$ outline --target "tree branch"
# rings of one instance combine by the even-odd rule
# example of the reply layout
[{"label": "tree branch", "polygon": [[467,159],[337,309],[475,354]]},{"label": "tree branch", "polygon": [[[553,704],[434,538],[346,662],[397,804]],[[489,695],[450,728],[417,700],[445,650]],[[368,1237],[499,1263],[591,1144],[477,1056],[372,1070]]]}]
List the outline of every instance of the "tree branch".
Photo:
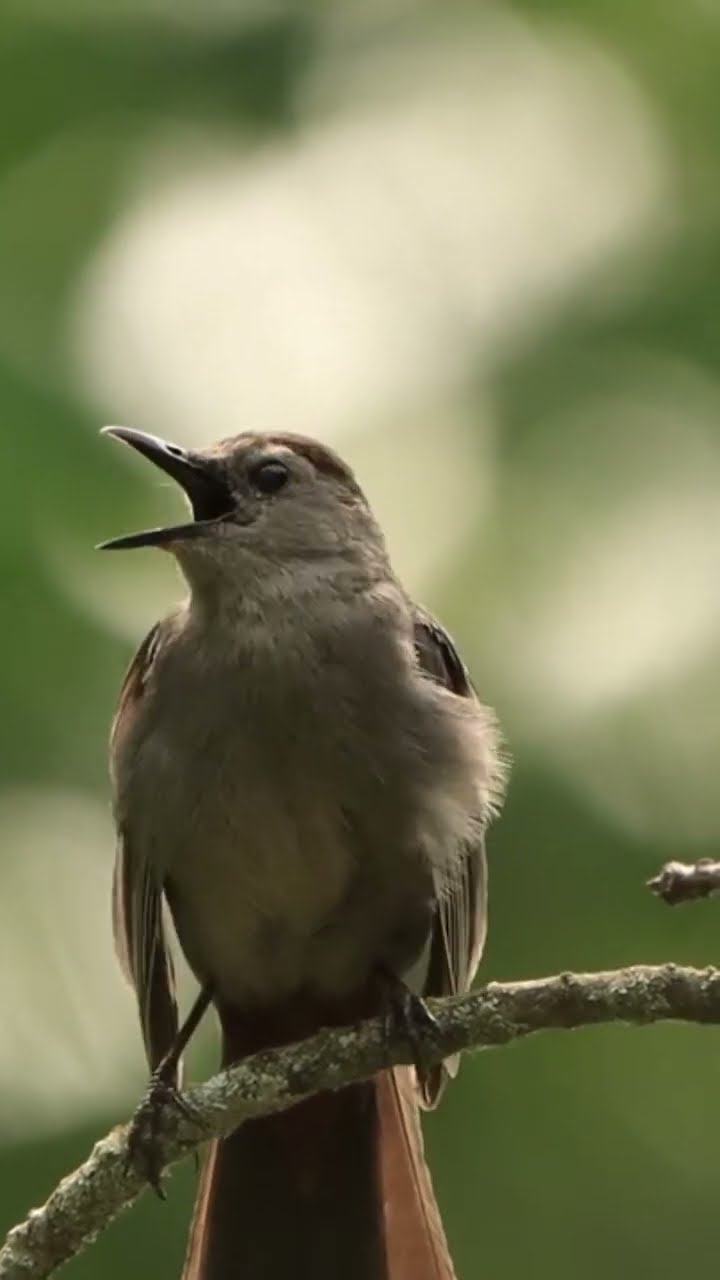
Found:
[{"label": "tree branch", "polygon": [[720,862],[706,857],[694,863],[688,864],[677,861],[667,861],[656,876],[646,882],[653,893],[672,906],[699,898],[707,898],[720,891]]},{"label": "tree branch", "polygon": [[[516,983],[495,983],[464,997],[431,1002],[439,1027],[436,1043],[427,1047],[428,1064],[456,1052],[499,1046],[538,1031],[616,1022],[643,1024],[669,1019],[708,1024],[720,1024],[720,970],[698,970],[669,964],[589,974],[568,974]],[[410,1062],[409,1047],[401,1042],[387,1043],[377,1019],[353,1028],[324,1031],[297,1045],[261,1052],[182,1095],[196,1118],[193,1122],[171,1107],[162,1114],[161,1135],[163,1163],[168,1166],[211,1137],[227,1134],[245,1120],[284,1109],[321,1090],[334,1089],[368,1077],[387,1066]],[[127,1169],[127,1126],[116,1128],[97,1144],[85,1162],[58,1185],[42,1208],[36,1209],[10,1232],[0,1252],[0,1280],[41,1280],[73,1256],[139,1196],[145,1183],[136,1169]]]}]

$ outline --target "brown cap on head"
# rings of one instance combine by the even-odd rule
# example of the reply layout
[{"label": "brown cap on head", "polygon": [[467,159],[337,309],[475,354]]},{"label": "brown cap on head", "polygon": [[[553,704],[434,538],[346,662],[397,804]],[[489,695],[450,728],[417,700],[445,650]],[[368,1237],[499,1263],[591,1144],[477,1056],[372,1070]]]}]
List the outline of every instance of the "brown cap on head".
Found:
[{"label": "brown cap on head", "polygon": [[278,446],[289,449],[298,456],[307,460],[319,474],[338,481],[343,484],[358,497],[364,497],[352,470],[332,448],[312,438],[299,433],[287,432],[279,432],[261,433],[245,432],[221,441],[214,447],[213,452],[218,451],[226,456],[234,451],[247,450],[259,450],[264,446]]}]

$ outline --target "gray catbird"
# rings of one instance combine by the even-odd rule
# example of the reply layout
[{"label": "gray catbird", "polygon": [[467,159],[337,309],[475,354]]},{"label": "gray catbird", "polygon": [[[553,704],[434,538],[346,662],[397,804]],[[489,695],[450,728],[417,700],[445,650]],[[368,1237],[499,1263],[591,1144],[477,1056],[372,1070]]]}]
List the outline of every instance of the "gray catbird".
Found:
[{"label": "gray catbird", "polygon": [[[189,597],[149,632],[127,673],[112,733],[111,760],[118,847],[114,885],[114,924],[120,959],[136,990],[148,1063],[170,1083],[189,1024],[179,1034],[173,977],[163,926],[163,898],[169,906],[183,951],[201,987],[198,1011],[212,999],[221,1022],[224,1062],[398,1005],[412,1021],[423,997],[467,990],[481,955],[486,930],[485,827],[502,798],[504,771],[494,716],[477,699],[448,633],[408,598],[390,566],[382,534],[350,469],[328,447],[296,434],[242,434],[205,450],[188,451],[132,429],[106,428],[180,483],[193,509],[187,523],[113,539],[105,548],[156,546],[174,553],[189,587]],[[249,1122],[212,1149],[202,1174],[184,1276],[197,1280],[446,1280],[454,1275],[422,1151],[416,1101],[432,1106],[453,1063],[429,1071],[387,1070],[368,1083],[316,1097],[282,1114]]]}]

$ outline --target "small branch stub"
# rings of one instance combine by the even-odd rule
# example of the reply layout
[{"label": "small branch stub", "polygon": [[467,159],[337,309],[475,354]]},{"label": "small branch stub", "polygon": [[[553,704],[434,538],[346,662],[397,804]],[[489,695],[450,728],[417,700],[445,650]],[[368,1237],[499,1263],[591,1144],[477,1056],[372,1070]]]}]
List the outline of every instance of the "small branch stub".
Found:
[{"label": "small branch stub", "polygon": [[666,903],[673,906],[694,900],[706,898],[720,892],[720,862],[709,858],[705,858],[689,864],[673,860],[666,863],[656,876],[647,881],[648,888]]}]

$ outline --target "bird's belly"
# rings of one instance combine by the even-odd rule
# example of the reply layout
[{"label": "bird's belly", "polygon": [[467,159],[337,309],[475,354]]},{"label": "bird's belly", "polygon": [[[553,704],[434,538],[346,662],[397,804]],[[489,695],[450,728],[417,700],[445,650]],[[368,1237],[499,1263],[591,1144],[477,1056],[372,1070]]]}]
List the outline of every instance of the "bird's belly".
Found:
[{"label": "bird's belly", "polygon": [[260,998],[271,992],[274,998],[311,980],[313,940],[340,910],[350,882],[352,865],[340,837],[324,839],[315,831],[274,820],[249,837],[240,829],[226,828],[220,839],[209,836],[202,869],[186,858],[175,859],[168,877],[168,892],[181,944],[198,977],[213,980],[234,1000]]},{"label": "bird's belly", "polygon": [[[143,773],[165,800],[161,809],[156,803],[157,831],[145,831],[153,851],[152,861],[161,874],[183,952],[200,982],[210,981],[233,1003],[254,1003],[281,996],[314,981],[317,974],[318,939],[339,915],[352,890],[356,861],[343,809],[322,768],[313,768],[312,752],[293,762],[285,759],[281,771],[251,758],[251,752],[214,750],[185,770],[175,740],[171,766],[158,741],[145,744]],[[360,973],[365,959],[358,939],[357,956],[349,967]]]}]

